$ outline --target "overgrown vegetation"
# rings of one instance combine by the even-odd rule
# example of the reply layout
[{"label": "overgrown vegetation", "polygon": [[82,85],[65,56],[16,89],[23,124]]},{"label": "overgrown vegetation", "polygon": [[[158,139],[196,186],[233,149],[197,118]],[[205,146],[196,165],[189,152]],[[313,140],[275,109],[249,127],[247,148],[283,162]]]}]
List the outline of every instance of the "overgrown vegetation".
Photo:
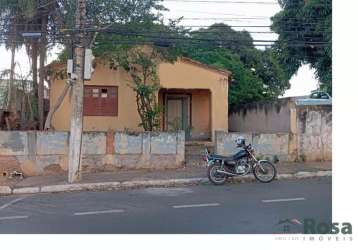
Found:
[{"label": "overgrown vegetation", "polygon": [[136,98],[137,110],[142,123],[138,124],[146,131],[154,131],[160,129],[160,115],[162,110],[157,101],[157,93],[160,87],[157,72],[157,64],[161,57],[160,52],[154,47],[141,47],[125,48],[121,47],[109,55],[110,59],[110,65],[112,69],[124,68],[132,78],[133,82],[130,86],[136,94]]},{"label": "overgrown vegetation", "polygon": [[274,47],[274,51],[289,77],[295,74],[301,65],[308,63],[315,71],[316,77],[322,84],[321,89],[332,94],[332,0],[278,0],[283,10],[277,14],[272,19],[273,23],[272,30],[279,34],[279,39]]},{"label": "overgrown vegetation", "polygon": [[[257,49],[249,32],[245,31],[237,31],[225,24],[219,23],[204,29],[188,30],[179,25],[180,19],[165,25],[162,20],[162,12],[166,10],[159,0],[107,0],[86,0],[87,24],[90,28],[86,34],[88,47],[93,47],[96,56],[108,59],[113,69],[124,68],[134,81],[132,88],[136,94],[138,112],[141,119],[141,126],[146,130],[157,130],[159,126],[161,108],[157,102],[157,94],[159,87],[157,64],[163,61],[174,62],[178,56],[185,56],[232,72],[229,91],[229,107],[233,108],[240,104],[257,101],[274,99],[281,95],[290,87],[289,79],[303,63],[310,63],[316,70],[317,77],[325,84],[321,86],[331,93],[331,0],[279,0],[283,10],[273,17],[273,30],[279,34],[279,40],[273,48]],[[75,8],[75,1],[69,0],[10,0],[0,1],[0,31],[6,41],[7,48],[12,50],[14,59],[16,48],[25,45],[31,59],[32,79],[32,90],[37,104],[42,103],[41,89],[43,88],[44,76],[43,66],[47,50],[56,43],[63,45],[64,49],[59,58],[64,61],[70,56],[73,44]],[[25,38],[20,34],[25,31],[42,33],[41,39]],[[15,62],[11,63],[10,71],[13,79]],[[40,56],[40,71],[36,64]],[[41,105],[37,105],[35,111],[41,109]],[[41,121],[41,117],[35,114],[35,118]]]},{"label": "overgrown vegetation", "polygon": [[[146,28],[152,30],[170,30],[172,26],[166,26],[150,22],[143,24],[115,25],[115,30],[124,29],[131,35],[124,35],[120,33],[110,33],[99,34],[96,38],[94,49],[95,56],[108,60],[110,68],[117,70],[123,69],[127,71],[133,81],[133,85],[130,85],[136,95],[137,110],[141,121],[140,126],[147,131],[155,131],[160,129],[160,120],[162,112],[162,108],[157,101],[157,96],[160,86],[157,70],[157,67],[160,62],[174,62],[177,58],[178,54],[176,49],[172,48],[159,46],[154,42],[149,46],[140,43],[145,41],[142,36],[133,37],[132,33],[134,30]],[[129,39],[137,42],[132,44],[128,43],[126,44],[120,43],[125,39]]]},{"label": "overgrown vegetation", "polygon": [[[26,46],[28,54],[31,59],[32,78],[33,86],[32,90],[34,94],[36,104],[40,112],[35,116],[39,123],[39,128],[42,129],[44,120],[42,116],[43,102],[43,92],[45,76],[44,67],[47,51],[54,44],[61,44],[66,48],[66,52],[70,51],[74,41],[73,36],[76,32],[74,28],[76,1],[70,0],[2,0],[0,3],[0,29],[1,37],[6,41],[7,49],[11,49],[14,59],[16,47]],[[109,26],[107,24],[118,23],[122,24],[135,23],[153,22],[160,19],[161,13],[165,8],[160,4],[161,0],[136,0],[132,1],[122,0],[86,0],[87,23],[88,27],[99,30]],[[41,38],[23,38],[22,32],[41,33]],[[89,47],[96,36],[97,32],[89,32],[86,34]],[[11,72],[14,72],[14,64],[12,61],[11,66]],[[14,79],[10,77],[10,89]],[[37,62],[40,56],[39,67]],[[11,113],[17,113],[14,109]]]},{"label": "overgrown vegetation", "polygon": [[231,71],[232,75],[229,92],[229,103],[231,109],[239,104],[249,103],[249,102],[274,99],[281,95],[290,87],[289,82],[289,78],[280,65],[275,55],[271,49],[261,50],[254,48],[253,39],[249,33],[245,31],[236,31],[226,24],[219,23],[213,25],[206,29],[201,29],[190,33],[192,38],[197,39],[201,39],[200,42],[196,42],[187,44],[181,44],[181,48],[183,55],[207,64]]},{"label": "overgrown vegetation", "polygon": [[[35,115],[37,107],[35,102],[34,95],[32,89],[32,82],[28,79],[30,75],[23,75],[20,73],[14,73],[14,78],[17,80],[10,81],[9,76],[11,73],[11,69],[0,71],[0,109],[5,111],[2,116],[2,120],[0,123],[0,129],[4,129],[8,130],[15,129],[36,129]],[[8,106],[12,106],[11,107],[10,111],[6,111]]]}]

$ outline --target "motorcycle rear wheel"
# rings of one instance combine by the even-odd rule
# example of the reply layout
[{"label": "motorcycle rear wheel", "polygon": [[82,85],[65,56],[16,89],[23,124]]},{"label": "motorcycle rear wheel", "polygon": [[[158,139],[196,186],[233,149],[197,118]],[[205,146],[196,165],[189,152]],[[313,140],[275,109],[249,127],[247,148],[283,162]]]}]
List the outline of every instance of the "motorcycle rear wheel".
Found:
[{"label": "motorcycle rear wheel", "polygon": [[207,174],[210,181],[215,185],[224,185],[227,180],[228,176],[224,174],[216,172],[221,168],[221,166],[213,164],[207,168]]}]

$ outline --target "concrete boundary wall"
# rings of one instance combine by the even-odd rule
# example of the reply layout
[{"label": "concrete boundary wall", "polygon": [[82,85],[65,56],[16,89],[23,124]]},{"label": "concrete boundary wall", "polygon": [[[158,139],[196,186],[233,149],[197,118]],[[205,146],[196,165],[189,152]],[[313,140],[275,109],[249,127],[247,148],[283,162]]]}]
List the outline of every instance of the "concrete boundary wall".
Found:
[{"label": "concrete boundary wall", "polygon": [[294,134],[297,135],[296,141],[297,145],[297,154],[299,159],[310,161],[331,160],[332,158],[332,107],[327,105],[323,106],[298,106],[296,109],[296,117],[297,123],[296,128],[293,129]]},{"label": "concrete boundary wall", "polygon": [[241,136],[245,138],[247,142],[252,144],[256,150],[257,154],[262,158],[268,158],[272,160],[277,158],[281,161],[332,161],[332,110],[331,106],[299,106],[290,111],[290,122],[291,124],[289,133],[241,133],[237,132],[229,133],[220,131],[216,131],[215,140],[215,149],[218,154],[227,155],[234,154],[237,150],[235,143],[235,139]]},{"label": "concrete boundary wall", "polygon": [[246,144],[252,144],[255,149],[256,154],[262,159],[267,158],[273,160],[277,157],[281,161],[288,161],[292,160],[290,154],[288,145],[289,143],[290,137],[288,133],[270,134],[264,134],[242,133],[229,133],[218,131],[216,133],[215,145],[215,149],[218,154],[224,155],[228,156],[236,153],[238,149],[236,147],[235,141],[238,137],[242,137],[246,139]]},{"label": "concrete boundary wall", "polygon": [[[114,132],[110,131],[108,132],[87,132],[83,134],[82,150],[83,154],[82,161],[82,168],[83,172],[92,172],[108,170],[114,170],[122,168],[131,169],[140,169],[144,168],[151,169],[176,168],[183,166],[185,159],[185,136],[184,132],[173,133],[153,132],[132,133]],[[45,175],[49,175],[61,172],[66,172],[68,169],[69,132],[41,132],[31,131],[27,132],[7,131],[0,131],[0,169],[1,173],[17,170],[28,176]]]},{"label": "concrete boundary wall", "polygon": [[[231,115],[231,129],[235,129],[233,133],[229,133],[217,132],[217,153],[229,154],[233,152],[234,141],[239,135],[243,135],[248,138],[248,142],[256,146],[258,153],[266,157],[277,157],[282,161],[332,161],[332,105],[294,105],[293,99],[286,99],[290,102],[279,101],[285,108],[285,115],[281,117],[282,121],[289,125],[289,130],[276,126],[276,122],[270,118],[269,128],[264,127],[266,123],[260,124],[266,119],[262,119],[261,114],[250,111],[250,118],[255,122],[250,122],[243,120],[233,119]],[[249,130],[255,132],[247,132],[248,128],[241,131],[235,130],[249,126],[254,123],[257,124]],[[269,130],[276,130],[280,132],[266,132]],[[288,113],[286,108],[290,108]],[[246,124],[236,124],[241,122]],[[237,132],[245,132],[242,134]]]},{"label": "concrete boundary wall", "polygon": [[229,119],[229,132],[254,133],[263,133],[267,134],[284,133],[289,133],[291,124],[290,121],[290,110],[295,106],[294,102],[295,98],[290,97],[286,98],[279,99],[272,101],[263,101],[251,103],[240,105],[230,110]]},{"label": "concrete boundary wall", "polygon": [[271,160],[278,159],[283,162],[304,161],[332,161],[332,141],[331,128],[324,127],[325,131],[320,134],[300,133],[302,134],[288,133],[264,134],[240,133],[230,133],[219,131],[216,132],[215,147],[216,153],[228,156],[238,152],[235,143],[235,139],[241,136],[246,139],[247,143],[251,143],[254,147],[258,156],[263,159],[267,158]]}]

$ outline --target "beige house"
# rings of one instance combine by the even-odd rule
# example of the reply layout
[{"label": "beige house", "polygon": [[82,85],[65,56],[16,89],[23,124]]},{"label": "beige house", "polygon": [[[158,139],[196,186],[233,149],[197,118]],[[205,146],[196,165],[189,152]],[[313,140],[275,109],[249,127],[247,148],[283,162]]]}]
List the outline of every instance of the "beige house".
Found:
[{"label": "beige house", "polygon": [[[168,131],[179,129],[185,130],[187,140],[209,140],[214,138],[214,130],[228,131],[228,88],[230,72],[218,69],[187,58],[181,58],[175,63],[161,63],[158,68],[161,89],[158,94],[158,102],[163,106],[162,123],[162,131]],[[140,120],[137,110],[135,95],[134,91],[130,88],[132,81],[127,72],[123,70],[113,70],[109,68],[108,64],[98,63],[90,81],[85,81],[84,120],[84,131],[99,131],[116,130],[143,131],[139,126]],[[70,98],[68,93],[61,106],[55,114],[51,125],[57,130],[68,131],[70,127]],[[50,99],[50,107],[55,104],[64,87],[64,80],[53,78],[51,82]],[[64,65],[53,65],[53,67],[64,67]]]}]

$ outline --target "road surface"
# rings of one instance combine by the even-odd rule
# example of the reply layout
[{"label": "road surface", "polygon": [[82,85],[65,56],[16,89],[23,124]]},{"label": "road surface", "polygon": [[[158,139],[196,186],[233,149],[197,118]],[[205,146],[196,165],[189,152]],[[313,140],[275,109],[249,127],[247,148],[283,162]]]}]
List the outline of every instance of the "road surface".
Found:
[{"label": "road surface", "polygon": [[0,233],[44,233],[49,234],[104,233],[108,234],[127,233],[148,234],[165,233],[229,233],[297,233],[303,231],[303,219],[312,218],[319,222],[331,223],[332,213],[332,203],[331,178],[317,178],[306,180],[278,181],[268,184],[255,183],[239,184],[230,184],[223,186],[208,185],[172,188],[150,188],[122,191],[100,192],[87,192],[0,197]]}]

